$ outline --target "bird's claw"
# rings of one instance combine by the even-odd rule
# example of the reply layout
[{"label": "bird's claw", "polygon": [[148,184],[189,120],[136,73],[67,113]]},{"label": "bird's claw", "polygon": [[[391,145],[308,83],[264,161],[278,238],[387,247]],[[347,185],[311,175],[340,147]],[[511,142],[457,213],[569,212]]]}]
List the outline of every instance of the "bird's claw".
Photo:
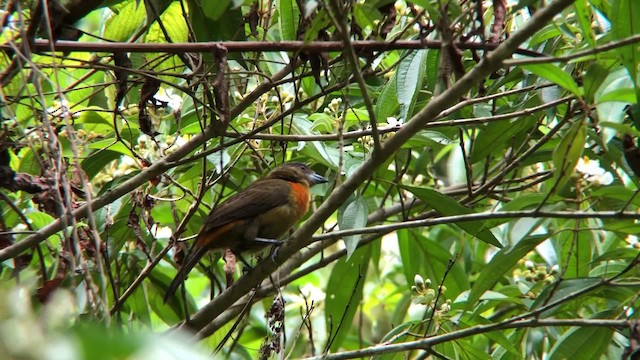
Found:
[{"label": "bird's claw", "polygon": [[277,244],[279,245],[275,245],[272,250],[270,255],[270,259],[275,263],[276,262],[276,258],[279,252],[280,246],[282,244]]}]

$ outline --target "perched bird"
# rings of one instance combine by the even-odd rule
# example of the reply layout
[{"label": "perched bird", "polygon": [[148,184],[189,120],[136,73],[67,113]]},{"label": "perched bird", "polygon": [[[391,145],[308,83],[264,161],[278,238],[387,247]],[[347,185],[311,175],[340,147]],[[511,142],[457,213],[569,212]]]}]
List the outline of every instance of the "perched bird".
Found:
[{"label": "perched bird", "polygon": [[164,298],[165,302],[185,280],[187,275],[207,251],[229,249],[236,255],[246,251],[257,250],[271,243],[278,243],[278,239],[287,233],[308,211],[310,199],[309,186],[327,182],[327,179],[316,173],[303,163],[291,162],[282,165],[274,169],[266,176],[254,182],[248,187],[215,207],[208,216],[178,273],[170,285]]}]

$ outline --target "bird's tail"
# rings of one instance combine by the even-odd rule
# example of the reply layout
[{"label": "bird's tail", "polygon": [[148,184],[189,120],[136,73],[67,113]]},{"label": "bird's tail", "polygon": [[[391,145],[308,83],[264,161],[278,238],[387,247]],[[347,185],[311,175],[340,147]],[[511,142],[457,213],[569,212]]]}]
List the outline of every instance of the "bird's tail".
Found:
[{"label": "bird's tail", "polygon": [[184,262],[178,272],[169,286],[163,300],[166,303],[169,298],[174,294],[179,286],[184,283],[188,274],[198,263],[202,257],[207,251],[206,247],[198,246],[192,246],[192,248]]}]

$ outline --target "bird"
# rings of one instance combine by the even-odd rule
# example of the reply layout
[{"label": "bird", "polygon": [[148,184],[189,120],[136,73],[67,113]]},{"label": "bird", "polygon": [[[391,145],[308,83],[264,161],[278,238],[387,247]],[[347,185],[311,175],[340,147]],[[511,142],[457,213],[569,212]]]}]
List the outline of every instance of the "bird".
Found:
[{"label": "bird", "polygon": [[308,211],[310,199],[310,187],[317,184],[329,182],[326,178],[318,174],[305,164],[298,162],[287,162],[273,169],[267,175],[251,184],[245,189],[233,195],[213,209],[204,222],[187,256],[168,289],[164,298],[165,303],[186,279],[187,275],[207,252],[213,250],[229,250],[237,256],[244,252],[256,251],[270,244],[279,244],[278,239],[287,233]]}]

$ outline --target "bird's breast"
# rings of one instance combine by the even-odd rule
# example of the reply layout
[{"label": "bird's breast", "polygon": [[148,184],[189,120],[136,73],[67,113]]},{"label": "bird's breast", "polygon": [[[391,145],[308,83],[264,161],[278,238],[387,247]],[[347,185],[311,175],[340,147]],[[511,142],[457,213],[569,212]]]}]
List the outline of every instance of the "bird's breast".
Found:
[{"label": "bird's breast", "polygon": [[302,218],[307,211],[309,206],[309,191],[307,186],[301,184],[289,182],[290,190],[289,194],[283,194],[283,196],[288,196],[288,201],[281,205],[271,209],[259,217],[259,237],[275,239],[279,238],[284,235],[290,229]]},{"label": "bird's breast", "polygon": [[277,239],[284,235],[287,231],[293,227],[299,219],[297,209],[293,206],[289,204],[285,204],[272,209],[258,217],[259,227],[258,236],[264,238]]}]

